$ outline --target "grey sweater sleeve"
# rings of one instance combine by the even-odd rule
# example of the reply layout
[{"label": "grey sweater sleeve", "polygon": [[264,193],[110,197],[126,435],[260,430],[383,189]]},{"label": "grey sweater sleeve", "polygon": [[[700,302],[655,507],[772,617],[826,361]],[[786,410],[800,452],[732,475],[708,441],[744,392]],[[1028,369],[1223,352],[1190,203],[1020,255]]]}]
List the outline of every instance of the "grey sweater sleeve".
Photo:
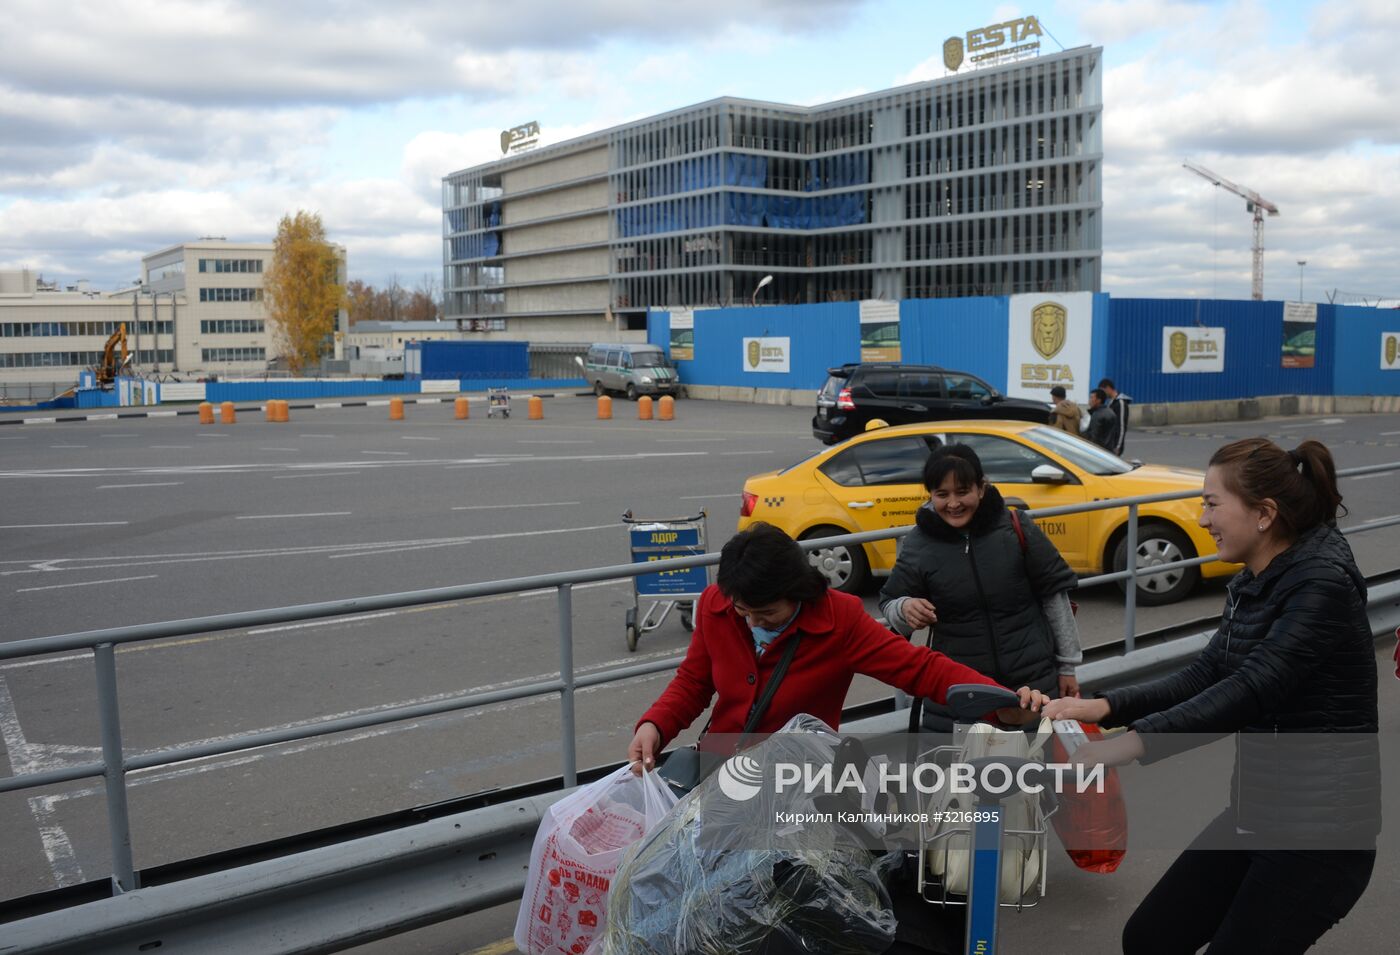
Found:
[{"label": "grey sweater sleeve", "polygon": [[908,624],[903,615],[903,606],[910,598],[905,596],[889,599],[882,603],[880,608],[890,628],[896,632],[906,637],[911,637],[915,630]]},{"label": "grey sweater sleeve", "polygon": [[1078,665],[1082,663],[1083,656],[1077,623],[1074,617],[1069,596],[1067,591],[1060,591],[1046,597],[1042,602],[1042,608],[1055,640],[1055,650],[1058,672],[1062,675],[1073,675]]}]

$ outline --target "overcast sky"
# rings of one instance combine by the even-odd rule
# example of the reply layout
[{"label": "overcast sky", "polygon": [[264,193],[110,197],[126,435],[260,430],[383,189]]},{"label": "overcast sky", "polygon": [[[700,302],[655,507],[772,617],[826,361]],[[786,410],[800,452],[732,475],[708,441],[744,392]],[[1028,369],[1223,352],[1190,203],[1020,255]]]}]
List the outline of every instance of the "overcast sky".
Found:
[{"label": "overcast sky", "polygon": [[7,29],[0,33],[0,267],[33,267],[51,278],[116,288],[138,276],[141,255],[204,235],[269,242],[280,216],[299,207],[320,211],[332,239],[347,246],[351,277],[383,285],[394,273],[408,286],[441,270],[441,177],[498,156],[500,129],[538,119],[547,143],[725,94],[808,105],[941,75],[941,41],[987,23],[1034,13],[1060,44],[1105,46],[1104,290],[1118,296],[1250,296],[1250,220],[1242,201],[1180,168],[1187,157],[1263,194],[1282,210],[1266,224],[1266,298],[1296,298],[1300,259],[1306,259],[1304,298],[1323,301],[1326,290],[1400,295],[1400,4],[1392,0],[1263,3],[1114,0],[1016,5],[892,0],[661,0],[400,0],[396,2],[275,0],[5,0]]}]

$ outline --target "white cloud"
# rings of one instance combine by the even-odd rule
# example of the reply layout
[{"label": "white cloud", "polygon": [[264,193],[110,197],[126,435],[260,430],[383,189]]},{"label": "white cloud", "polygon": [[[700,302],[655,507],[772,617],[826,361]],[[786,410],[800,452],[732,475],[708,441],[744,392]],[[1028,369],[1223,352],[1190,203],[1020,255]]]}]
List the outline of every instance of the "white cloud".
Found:
[{"label": "white cloud", "polygon": [[1078,24],[1078,33],[1090,42],[1097,44],[1121,43],[1160,29],[1179,29],[1189,26],[1205,13],[1206,7],[1201,3],[1174,2],[1170,0],[1107,0],[1079,5],[1073,8]]}]

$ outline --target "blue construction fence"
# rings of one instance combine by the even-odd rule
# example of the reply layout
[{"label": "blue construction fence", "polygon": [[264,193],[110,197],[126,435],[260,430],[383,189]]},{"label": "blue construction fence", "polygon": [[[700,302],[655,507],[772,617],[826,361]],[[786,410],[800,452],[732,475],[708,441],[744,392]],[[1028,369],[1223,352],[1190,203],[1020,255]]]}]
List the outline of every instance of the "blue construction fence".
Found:
[{"label": "blue construction fence", "polygon": [[[1312,336],[1312,367],[1283,367],[1284,303],[1222,300],[1116,299],[1102,293],[1092,296],[1088,379],[1069,390],[1080,401],[1102,377],[1109,377],[1138,403],[1182,402],[1281,395],[1400,395],[1400,361],[1383,370],[1386,335],[1400,336],[1400,310],[1319,304]],[[683,382],[701,385],[817,390],[824,383],[827,368],[861,360],[860,302],[784,306],[699,309],[693,312],[693,358],[673,359]],[[974,374],[1000,390],[1007,391],[1011,298],[1004,296],[951,299],[911,299],[898,302],[900,361],[937,365]],[[1173,374],[1163,371],[1164,327],[1224,328],[1223,371]],[[744,366],[744,338],[788,338],[790,345],[788,372],[752,372]],[[648,317],[648,341],[670,351],[671,311],[653,310]]]}]

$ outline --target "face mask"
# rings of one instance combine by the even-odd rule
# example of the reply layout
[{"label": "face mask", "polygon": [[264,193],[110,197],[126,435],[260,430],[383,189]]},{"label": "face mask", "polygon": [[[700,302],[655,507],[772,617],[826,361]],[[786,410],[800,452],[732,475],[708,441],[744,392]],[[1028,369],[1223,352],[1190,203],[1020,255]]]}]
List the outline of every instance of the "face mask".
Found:
[{"label": "face mask", "polygon": [[777,638],[792,622],[800,611],[800,602],[792,616],[782,625],[775,629],[770,629],[749,625],[755,644],[756,649],[761,653],[766,649],[767,645]]}]

